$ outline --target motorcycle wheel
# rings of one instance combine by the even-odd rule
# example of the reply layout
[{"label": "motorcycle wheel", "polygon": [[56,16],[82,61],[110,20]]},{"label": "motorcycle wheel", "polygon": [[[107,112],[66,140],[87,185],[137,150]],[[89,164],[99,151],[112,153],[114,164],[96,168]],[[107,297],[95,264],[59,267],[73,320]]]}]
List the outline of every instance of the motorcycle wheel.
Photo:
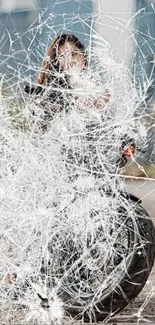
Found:
[{"label": "motorcycle wheel", "polygon": [[[109,239],[116,237],[112,249],[112,253],[107,251],[106,259],[102,262],[96,247],[95,241],[89,245],[89,251],[91,251],[91,258],[86,258],[85,266],[79,259],[78,251],[73,253],[73,243],[70,242],[69,255],[73,257],[68,259],[68,271],[64,274],[61,288],[60,295],[64,303],[64,307],[67,313],[75,318],[80,319],[85,322],[95,322],[107,320],[125,308],[129,303],[135,299],[145,285],[151,271],[155,257],[155,229],[153,223],[148,214],[135,197],[129,195],[121,194],[123,205],[119,207],[118,212],[120,218],[120,222],[117,226],[118,231],[114,233],[112,228]],[[104,230],[99,226],[98,239],[101,238],[100,233]],[[131,209],[129,214],[129,205]],[[94,272],[96,275],[94,278]]]}]

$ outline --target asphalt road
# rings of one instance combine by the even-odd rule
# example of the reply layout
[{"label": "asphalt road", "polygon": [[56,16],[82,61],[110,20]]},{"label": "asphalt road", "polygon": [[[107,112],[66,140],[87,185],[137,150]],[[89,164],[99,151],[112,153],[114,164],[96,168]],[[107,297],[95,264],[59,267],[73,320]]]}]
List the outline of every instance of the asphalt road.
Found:
[{"label": "asphalt road", "polygon": [[[155,264],[152,270],[152,272],[144,288],[136,300],[119,315],[115,319],[111,320],[111,324],[116,325],[120,324],[121,325],[126,325],[124,324],[132,325],[136,324],[140,325],[148,324],[155,325]],[[155,180],[142,179],[140,180],[131,179],[126,181],[126,189],[138,197],[142,200],[142,204],[151,217],[155,226]]]},{"label": "asphalt road", "polygon": [[137,180],[133,179],[128,179],[126,182],[126,186],[127,190],[142,199],[142,203],[145,208],[152,218],[155,225],[155,180],[151,179],[141,179]]}]

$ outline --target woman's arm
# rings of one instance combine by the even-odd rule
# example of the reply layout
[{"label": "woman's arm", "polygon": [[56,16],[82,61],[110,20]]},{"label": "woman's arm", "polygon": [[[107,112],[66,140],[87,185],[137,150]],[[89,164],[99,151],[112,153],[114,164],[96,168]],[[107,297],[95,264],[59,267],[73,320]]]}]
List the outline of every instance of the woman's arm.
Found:
[{"label": "woman's arm", "polygon": [[106,91],[102,94],[104,95],[100,94],[96,95],[96,98],[93,98],[89,97],[91,98],[79,97],[78,100],[78,106],[81,111],[82,108],[82,111],[84,107],[89,108],[90,106],[90,108],[94,107],[100,110],[104,109],[107,103],[109,102],[110,98],[110,94],[108,90],[104,90]]}]

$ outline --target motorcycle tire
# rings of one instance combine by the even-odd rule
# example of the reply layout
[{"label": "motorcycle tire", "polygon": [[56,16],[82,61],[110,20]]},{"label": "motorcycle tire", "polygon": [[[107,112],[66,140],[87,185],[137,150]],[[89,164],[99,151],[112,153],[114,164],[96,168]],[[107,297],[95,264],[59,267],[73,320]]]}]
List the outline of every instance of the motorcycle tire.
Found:
[{"label": "motorcycle tire", "polygon": [[[66,282],[64,282],[62,291],[60,295],[63,300],[65,309],[67,314],[84,322],[95,322],[107,320],[122,310],[137,297],[144,286],[150,274],[155,258],[155,229],[151,218],[135,196],[121,193],[124,204],[119,208],[120,220],[127,220],[130,238],[130,245],[132,243],[129,254],[129,258],[126,259],[126,265],[123,272],[119,268],[119,262],[117,262],[117,273],[122,272],[122,276],[118,276],[118,282],[116,274],[115,285],[111,283],[108,290],[101,290],[100,294],[97,298],[95,296],[90,299],[86,297],[80,299],[80,293],[75,294],[70,285],[66,285]],[[132,207],[134,224],[132,225],[133,221],[129,221],[128,211],[125,207],[126,203]],[[117,243],[116,245],[116,251],[117,249]]]}]

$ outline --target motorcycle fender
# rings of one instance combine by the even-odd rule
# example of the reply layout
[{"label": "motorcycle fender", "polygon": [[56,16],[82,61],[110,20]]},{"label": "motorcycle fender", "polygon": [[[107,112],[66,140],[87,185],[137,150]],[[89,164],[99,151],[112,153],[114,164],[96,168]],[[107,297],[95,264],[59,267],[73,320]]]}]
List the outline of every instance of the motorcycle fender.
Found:
[{"label": "motorcycle fender", "polygon": [[139,204],[142,203],[141,199],[132,194],[128,192],[120,192],[120,195],[127,199],[127,200],[131,200],[135,202],[138,202]]}]

